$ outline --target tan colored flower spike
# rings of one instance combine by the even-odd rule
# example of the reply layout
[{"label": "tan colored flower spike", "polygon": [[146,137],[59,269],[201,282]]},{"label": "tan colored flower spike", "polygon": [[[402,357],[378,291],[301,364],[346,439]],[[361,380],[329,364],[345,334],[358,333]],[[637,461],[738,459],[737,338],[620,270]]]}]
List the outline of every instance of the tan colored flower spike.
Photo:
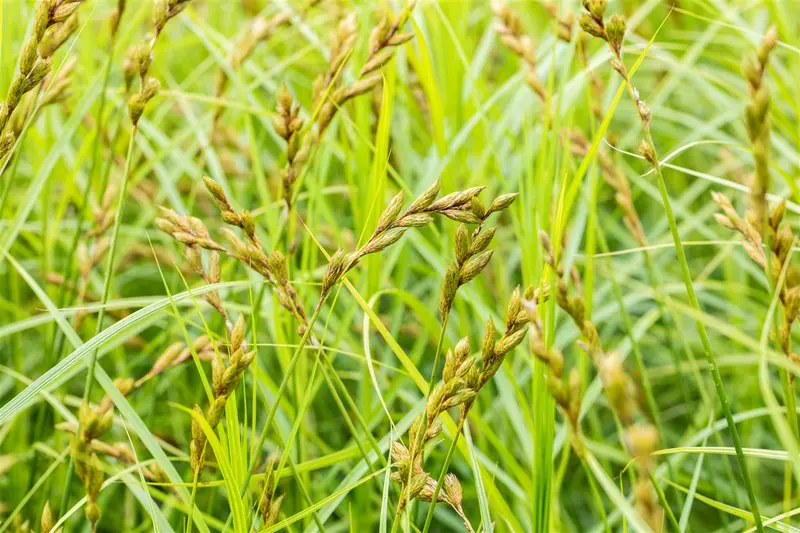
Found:
[{"label": "tan colored flower spike", "polygon": [[98,438],[110,428],[113,420],[113,410],[110,409],[101,414],[84,401],[79,412],[80,429],[78,434],[73,437],[71,443],[71,452],[75,466],[75,472],[85,487],[88,500],[85,509],[85,514],[91,525],[92,531],[96,531],[97,524],[101,515],[100,510],[96,503],[98,494],[103,481],[103,473],[99,466],[99,461],[97,455],[89,449],[92,441]]},{"label": "tan colored flower spike", "polygon": [[277,489],[278,473],[274,470],[278,461],[278,456],[275,453],[268,458],[265,468],[264,483],[258,506],[262,521],[261,525],[263,529],[277,524],[281,505],[285,495],[284,493],[277,497],[275,495]]},{"label": "tan colored flower spike", "polygon": [[[214,430],[220,422],[228,399],[246,370],[256,357],[256,351],[247,351],[247,345],[244,340],[245,329],[244,316],[240,314],[238,319],[230,333],[230,354],[227,366],[219,356],[212,359],[212,386],[214,398],[204,415],[210,427]],[[207,438],[198,421],[192,418],[192,438],[190,442],[190,457],[192,470],[198,477],[204,466],[205,462],[205,453]],[[202,414],[199,406],[195,405],[194,409]]]},{"label": "tan colored flower spike", "polygon": [[[578,343],[590,358],[600,378],[610,406],[618,417],[624,429],[624,440],[626,449],[639,466],[634,492],[636,498],[635,502],[640,515],[654,531],[660,531],[663,512],[655,498],[649,479],[653,468],[650,454],[656,450],[658,442],[658,432],[650,422],[636,420],[642,417],[636,400],[633,382],[623,367],[619,354],[605,351],[602,346],[597,328],[590,317],[586,316],[584,299],[580,294],[572,296],[561,265],[556,261],[549,236],[543,232],[539,235],[545,252],[545,260],[557,274],[555,293],[557,305],[570,316],[583,337]],[[556,384],[549,387],[560,408],[565,411],[573,427],[574,436],[578,436],[579,393],[572,389],[568,395],[560,393]],[[551,366],[560,367],[556,354],[534,345],[536,356],[546,361]],[[580,444],[575,453],[579,453],[583,448]],[[649,435],[647,440],[641,435]]]},{"label": "tan colored flower spike", "polygon": [[[500,21],[496,29],[504,44],[514,53],[526,61],[529,70],[527,78],[528,85],[532,88],[542,102],[546,103],[547,95],[544,86],[535,71],[535,54],[531,38],[524,34],[521,19],[503,0],[493,1],[493,8]],[[597,152],[603,178],[615,192],[615,199],[623,214],[623,221],[637,243],[643,247],[647,245],[644,231],[634,205],[630,187],[627,177],[613,162],[606,150],[600,147]],[[569,10],[565,16],[559,16],[557,7],[549,1],[545,6],[558,24],[558,36],[569,43],[571,39],[574,16]],[[590,147],[589,141],[581,131],[574,129],[563,133],[574,155],[583,156],[588,154]],[[589,76],[592,90],[595,96],[592,110],[596,118],[602,120],[604,116],[598,103],[603,90],[603,83],[597,75],[591,72]],[[585,42],[579,41],[579,47],[584,67],[588,67],[588,58]]]},{"label": "tan colored flower spike", "polygon": [[[446,475],[441,488],[422,468],[423,453],[427,444],[437,437],[441,430],[439,418],[444,411],[459,406],[459,431],[464,424],[478,394],[497,372],[508,354],[523,341],[528,332],[529,315],[522,309],[522,297],[518,286],[512,294],[508,306],[505,332],[498,341],[494,323],[491,318],[487,321],[481,351],[481,361],[471,355],[469,339],[465,337],[458,342],[455,347],[447,352],[441,380],[428,394],[424,413],[417,416],[408,431],[408,448],[398,441],[392,443],[395,470],[392,474],[392,479],[401,485],[402,492],[397,511],[398,515],[411,500],[442,501],[450,504],[465,521],[466,528],[471,529],[455,496],[460,496],[460,483],[457,488],[451,478],[449,489]],[[531,286],[525,291],[525,299],[538,302],[547,298],[548,291],[540,291]],[[445,493],[439,492],[443,486]]]},{"label": "tan colored flower spike", "polygon": [[16,141],[16,133],[11,129],[6,129],[9,121],[25,95],[37,87],[50,72],[52,64],[52,56],[58,48],[77,28],[77,10],[84,0],[40,0],[35,10],[32,33],[23,47],[19,60],[19,73],[12,78],[5,100],[0,105],[0,160],[8,154]]},{"label": "tan colored flower spike", "polygon": [[359,73],[362,77],[375,71],[387,63],[393,57],[396,48],[413,38],[413,32],[402,32],[402,28],[410,17],[418,0],[407,0],[406,4],[397,15],[385,14],[381,19],[377,27],[371,32],[369,42],[369,55],[366,62]]},{"label": "tan colored flower spike", "polygon": [[[775,205],[769,214],[764,232],[768,246],[764,246],[762,232],[757,229],[758,216],[752,211],[748,211],[745,218],[740,216],[730,200],[723,193],[713,192],[712,198],[722,211],[714,216],[720,224],[739,233],[742,237],[744,250],[759,267],[777,283],[782,273],[786,271],[782,284],[777,287],[780,305],[783,311],[783,318],[779,330],[778,341],[781,349],[789,360],[800,364],[800,356],[793,351],[791,340],[791,330],[800,315],[800,270],[795,265],[787,264],[789,253],[796,240],[790,224],[784,222],[786,203],[783,199]],[[795,375],[789,372],[789,381],[794,383]]]},{"label": "tan colored flower spike", "polygon": [[126,86],[130,85],[130,74],[138,74],[140,81],[139,90],[128,98],[128,110],[132,124],[136,128],[147,103],[160,91],[160,81],[148,75],[149,69],[153,59],[153,52],[159,36],[168,22],[186,8],[191,0],[153,0],[152,22],[156,33],[146,43],[130,48],[125,61]]},{"label": "tan colored flower spike", "polygon": [[748,84],[748,89],[751,99],[745,110],[745,123],[752,150],[755,166],[755,171],[750,184],[750,208],[753,214],[753,222],[756,228],[762,228],[764,220],[768,213],[768,205],[766,197],[770,182],[769,162],[770,150],[771,99],[769,89],[765,82],[765,76],[770,54],[776,45],[777,41],[777,30],[775,26],[771,26],[766,33],[756,53],[745,55],[742,66],[742,72]]},{"label": "tan colored flower spike", "polygon": [[[447,208],[442,213],[449,218],[463,222],[456,231],[455,252],[455,259],[447,267],[441,290],[440,303],[440,313],[443,318],[449,314],[458,289],[473,279],[485,268],[492,256],[493,252],[487,249],[495,234],[497,228],[489,228],[483,232],[483,224],[491,214],[505,210],[512,204],[518,195],[514,193],[502,195],[493,201],[489,208],[485,208],[477,197],[473,197],[470,201],[469,209],[457,209]],[[470,233],[464,224],[478,224],[477,228]]]},{"label": "tan colored flower spike", "polygon": [[504,44],[527,65],[528,71],[526,77],[526,82],[543,101],[547,99],[547,91],[536,69],[536,54],[533,40],[525,34],[518,14],[502,0],[492,0],[492,8],[499,21],[494,28]]}]

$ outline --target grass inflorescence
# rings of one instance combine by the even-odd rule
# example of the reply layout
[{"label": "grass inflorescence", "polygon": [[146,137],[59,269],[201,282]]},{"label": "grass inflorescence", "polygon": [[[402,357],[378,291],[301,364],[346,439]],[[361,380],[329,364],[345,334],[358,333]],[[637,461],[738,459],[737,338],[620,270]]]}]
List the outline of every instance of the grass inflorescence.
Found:
[{"label": "grass inflorescence", "polygon": [[674,5],[599,0],[454,2],[394,1],[30,0],[0,8],[0,533],[88,531],[237,532],[575,532],[794,531],[797,527],[800,440],[795,384],[800,365],[795,336],[800,315],[800,273],[795,256],[800,208],[797,33],[790,6],[780,2],[682,1]]}]

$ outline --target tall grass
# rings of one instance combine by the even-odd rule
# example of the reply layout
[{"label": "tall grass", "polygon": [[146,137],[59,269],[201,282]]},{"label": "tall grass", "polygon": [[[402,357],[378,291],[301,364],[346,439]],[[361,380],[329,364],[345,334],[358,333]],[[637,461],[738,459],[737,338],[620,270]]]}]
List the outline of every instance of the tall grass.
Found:
[{"label": "tall grass", "polygon": [[800,280],[793,256],[800,200],[797,20],[785,2],[524,1],[154,0],[25,0],[0,5],[0,531],[313,532],[796,531],[800,474],[794,324],[800,314]]}]

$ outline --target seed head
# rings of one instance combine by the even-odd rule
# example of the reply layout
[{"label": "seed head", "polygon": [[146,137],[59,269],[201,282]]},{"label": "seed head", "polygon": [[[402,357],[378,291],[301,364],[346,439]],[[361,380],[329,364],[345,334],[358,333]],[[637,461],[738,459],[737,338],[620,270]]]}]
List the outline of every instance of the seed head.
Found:
[{"label": "seed head", "polygon": [[338,249],[331,257],[322,282],[322,293],[327,294],[330,290],[339,280],[344,272],[345,266],[346,254],[343,249]]},{"label": "seed head", "polygon": [[459,265],[462,265],[470,256],[470,236],[466,227],[463,224],[458,227],[456,234],[455,245],[456,259]]},{"label": "seed head", "polygon": [[493,213],[501,211],[506,209],[512,205],[519,195],[519,193],[508,193],[499,196],[493,201],[487,213]]},{"label": "seed head", "polygon": [[391,228],[381,234],[374,239],[368,242],[361,252],[361,256],[379,252],[397,242],[408,228]]},{"label": "seed head", "polygon": [[455,475],[449,472],[445,477],[443,487],[448,503],[454,507],[459,508],[462,506],[463,495],[463,491],[460,483]]},{"label": "seed head", "polygon": [[438,179],[427,189],[411,204],[406,212],[408,214],[417,213],[424,210],[430,206],[438,195],[441,187],[440,179]]},{"label": "seed head", "polygon": [[481,272],[487,265],[493,254],[493,250],[487,250],[475,256],[465,263],[460,272],[459,285],[463,285],[469,282]]},{"label": "seed head", "polygon": [[440,299],[440,313],[443,317],[448,314],[453,302],[459,286],[460,276],[460,269],[456,263],[450,263],[445,272]]},{"label": "seed head", "polygon": [[607,6],[607,0],[582,0],[582,5],[590,14],[594,19],[602,21],[604,17]]},{"label": "seed head", "polygon": [[624,16],[614,13],[605,26],[605,32],[608,42],[619,56],[621,49],[626,29],[626,21]]},{"label": "seed head", "polygon": [[654,166],[658,165],[653,147],[646,139],[641,139],[639,146],[639,150],[645,159],[649,163]]},{"label": "seed head", "polygon": [[584,13],[579,18],[579,23],[583,31],[595,37],[605,39],[605,31],[603,25],[589,14]]},{"label": "seed head", "polygon": [[53,515],[52,511],[50,507],[49,500],[47,500],[44,506],[41,518],[41,529],[42,533],[51,533],[53,529],[54,523]]},{"label": "seed head", "polygon": [[786,211],[786,200],[782,198],[775,205],[770,215],[770,227],[774,230],[772,231],[777,231],[785,215]]},{"label": "seed head", "polygon": [[398,219],[403,203],[403,192],[401,191],[396,194],[391,200],[389,204],[381,215],[376,226],[375,234],[382,232]]},{"label": "seed head", "polygon": [[487,321],[484,332],[484,335],[481,352],[484,360],[491,358],[494,353],[496,331],[494,323],[491,317]]}]

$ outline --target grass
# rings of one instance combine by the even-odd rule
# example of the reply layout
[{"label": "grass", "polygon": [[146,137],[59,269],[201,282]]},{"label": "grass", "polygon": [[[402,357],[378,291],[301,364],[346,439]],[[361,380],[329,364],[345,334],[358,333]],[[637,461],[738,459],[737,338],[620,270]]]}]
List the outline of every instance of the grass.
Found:
[{"label": "grass", "polygon": [[794,255],[800,199],[796,85],[800,79],[795,21],[787,4],[765,0],[749,2],[512,1],[160,0],[24,0],[0,3],[0,332],[0,531],[320,532],[797,531],[800,444],[794,382],[800,368],[792,327],[800,314],[800,281]]}]

